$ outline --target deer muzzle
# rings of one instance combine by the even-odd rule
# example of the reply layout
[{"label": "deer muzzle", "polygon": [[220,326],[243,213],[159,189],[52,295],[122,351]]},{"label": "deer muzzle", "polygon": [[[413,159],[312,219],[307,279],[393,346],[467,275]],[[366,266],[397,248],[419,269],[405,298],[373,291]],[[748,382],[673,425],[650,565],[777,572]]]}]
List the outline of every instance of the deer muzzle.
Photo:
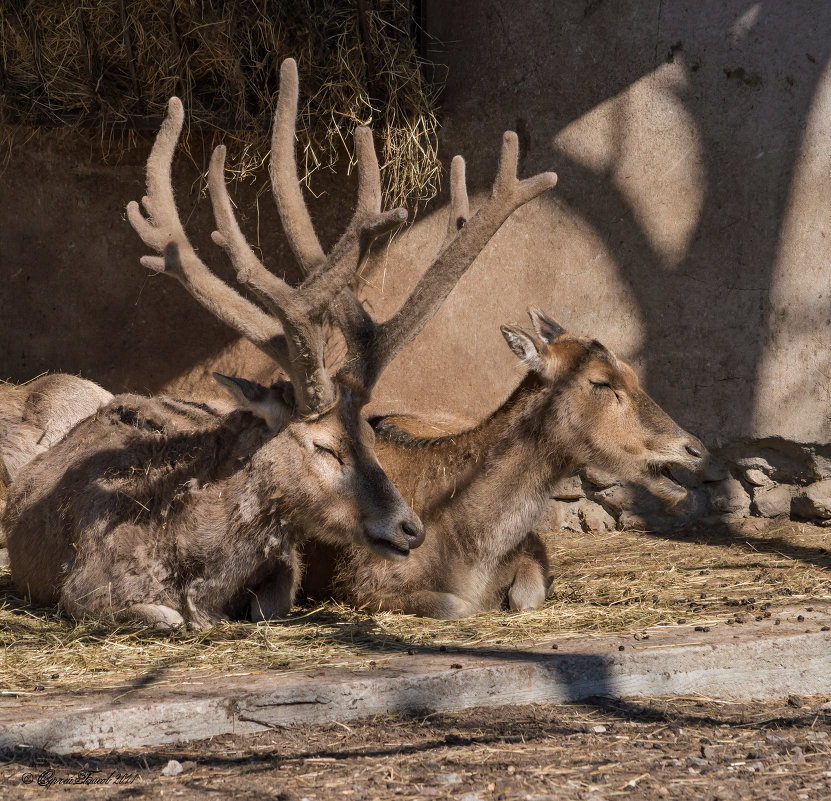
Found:
[{"label": "deer muzzle", "polygon": [[387,559],[398,560],[406,558],[411,550],[420,546],[424,542],[425,533],[423,525],[413,511],[386,521],[375,521],[367,523],[364,528],[364,535],[369,548],[379,555]]}]

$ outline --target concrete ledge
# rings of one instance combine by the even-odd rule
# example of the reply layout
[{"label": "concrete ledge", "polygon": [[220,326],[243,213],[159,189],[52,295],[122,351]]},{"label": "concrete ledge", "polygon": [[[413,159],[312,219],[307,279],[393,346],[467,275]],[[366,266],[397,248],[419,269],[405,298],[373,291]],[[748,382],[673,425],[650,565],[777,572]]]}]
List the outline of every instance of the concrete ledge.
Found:
[{"label": "concrete ledge", "polygon": [[740,624],[712,623],[708,632],[694,631],[692,626],[655,627],[646,639],[610,635],[562,640],[553,651],[550,642],[533,648],[509,649],[448,647],[446,652],[421,648],[416,655],[389,657],[382,666],[363,670],[325,670],[295,674],[261,674],[249,677],[216,677],[170,686],[83,692],[70,695],[56,691],[0,700],[0,747],[26,746],[58,753],[151,746],[230,733],[251,733],[295,723],[319,724],[376,715],[452,711],[469,707],[532,703],[562,703],[599,695],[620,697],[699,696],[721,699],[758,699],[831,693],[831,631],[820,630],[831,623],[828,606],[810,611],[797,607],[776,611],[780,626],[772,618]]}]

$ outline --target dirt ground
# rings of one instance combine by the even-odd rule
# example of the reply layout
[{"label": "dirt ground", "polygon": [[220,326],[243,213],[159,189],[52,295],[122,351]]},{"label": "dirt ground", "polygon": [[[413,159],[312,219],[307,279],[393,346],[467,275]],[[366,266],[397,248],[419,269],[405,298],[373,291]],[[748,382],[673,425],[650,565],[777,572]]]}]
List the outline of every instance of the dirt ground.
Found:
[{"label": "dirt ground", "polygon": [[[542,705],[485,709],[415,718],[380,718],[315,727],[294,726],[247,737],[226,735],[207,741],[126,752],[60,757],[23,750],[0,752],[0,799],[261,798],[316,801],[432,798],[472,801],[641,799],[811,801],[831,798],[831,654],[828,697],[788,698],[776,703],[720,703],[707,698],[628,702],[605,700],[568,706]],[[311,665],[358,669],[417,646],[524,645],[544,640],[618,632],[634,636],[648,625],[705,625],[742,622],[773,614],[784,604],[826,602],[831,594],[831,531],[801,524],[746,521],[727,530],[704,529],[659,536],[623,531],[596,538],[562,532],[547,537],[556,579],[544,610],[517,615],[500,612],[459,621],[432,621],[332,607],[301,609],[294,621],[265,627],[239,623],[200,635],[109,631],[105,626],[70,622],[51,611],[32,608],[16,597],[5,572],[0,577],[0,686],[4,694],[59,689],[65,692],[147,681],[175,685],[183,675],[308,670]],[[163,775],[171,759],[183,768],[176,776]]]},{"label": "dirt ground", "polygon": [[[5,753],[0,771],[0,799],[81,798],[98,799],[177,798],[281,799],[285,801],[352,799],[426,798],[490,801],[582,799],[596,801],[623,796],[630,799],[813,801],[831,798],[831,705],[826,697],[792,698],[776,703],[718,703],[708,700],[678,699],[634,703],[601,699],[578,705],[479,708],[453,715],[434,715],[417,719],[383,718],[317,727],[295,726],[246,737],[229,735],[176,747],[65,758],[23,752]],[[183,770],[177,776],[164,776],[170,760],[176,760]]]}]

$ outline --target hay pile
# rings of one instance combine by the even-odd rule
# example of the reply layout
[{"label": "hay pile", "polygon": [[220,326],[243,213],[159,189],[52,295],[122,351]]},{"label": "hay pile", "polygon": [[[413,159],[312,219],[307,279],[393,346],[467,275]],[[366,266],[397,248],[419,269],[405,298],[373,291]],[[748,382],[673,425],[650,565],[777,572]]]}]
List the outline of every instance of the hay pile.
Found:
[{"label": "hay pile", "polygon": [[277,94],[279,63],[290,55],[298,60],[302,98],[298,124],[300,168],[307,180],[317,169],[332,168],[346,153],[353,162],[351,131],[358,124],[372,125],[376,138],[387,205],[427,201],[437,191],[440,171],[436,150],[438,87],[428,82],[414,40],[418,30],[411,0],[226,0],[212,3],[183,0],[48,0],[39,3],[0,3],[0,123],[15,126],[66,126],[89,129],[103,141],[114,133],[157,129],[170,95],[181,96],[189,115],[185,149],[195,135],[225,141],[229,146],[228,169],[239,179],[261,166],[269,151],[268,132]]},{"label": "hay pile", "polygon": [[273,671],[277,673],[324,667],[369,668],[411,648],[444,644],[469,647],[527,645],[578,635],[620,632],[639,633],[649,626],[722,624],[736,616],[776,615],[777,606],[796,603],[827,602],[831,595],[829,530],[790,523],[760,531],[707,530],[673,537],[653,536],[636,532],[612,532],[600,538],[562,531],[545,536],[555,576],[548,602],[542,610],[516,614],[498,612],[456,621],[437,621],[390,613],[369,614],[333,604],[300,608],[286,621],[259,624],[227,623],[202,632],[162,633],[125,627],[118,629],[96,622],[74,623],[49,610],[31,608],[16,595],[7,568],[0,571],[0,692],[37,693],[36,687],[73,688],[176,683],[182,677]]}]

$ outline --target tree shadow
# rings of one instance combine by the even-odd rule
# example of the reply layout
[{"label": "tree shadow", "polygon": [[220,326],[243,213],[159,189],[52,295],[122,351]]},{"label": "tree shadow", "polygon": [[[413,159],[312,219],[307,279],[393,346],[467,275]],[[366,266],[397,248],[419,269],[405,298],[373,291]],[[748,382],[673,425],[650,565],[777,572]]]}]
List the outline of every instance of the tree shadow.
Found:
[{"label": "tree shadow", "polygon": [[[785,5],[747,0],[707,2],[690,7],[606,1],[539,4],[519,15],[507,13],[497,2],[465,3],[450,20],[435,12],[440,37],[453,42],[446,55],[450,68],[446,100],[451,113],[442,139],[446,152],[471,152],[478,142],[495,140],[504,126],[520,129],[527,170],[555,167],[561,179],[554,195],[544,201],[553,211],[564,207],[600,238],[642,322],[644,347],[637,355],[649,392],[674,418],[712,443],[752,435],[757,404],[758,376],[769,337],[770,293],[807,117],[831,52],[831,6],[811,0]],[[615,96],[670,62],[682,76],[665,95],[688,117],[701,157],[702,205],[680,261],[670,264],[643,222],[645,198],[626,192],[631,182],[620,170],[627,142],[624,100]],[[618,109],[606,117],[610,126],[606,169],[569,157],[554,144],[555,134],[607,100]],[[488,186],[480,165],[473,164],[469,176],[475,188]],[[586,128],[586,152],[598,148],[600,134]],[[481,70],[483,52],[500,67],[498,71]],[[658,119],[673,111],[648,109]]]}]

